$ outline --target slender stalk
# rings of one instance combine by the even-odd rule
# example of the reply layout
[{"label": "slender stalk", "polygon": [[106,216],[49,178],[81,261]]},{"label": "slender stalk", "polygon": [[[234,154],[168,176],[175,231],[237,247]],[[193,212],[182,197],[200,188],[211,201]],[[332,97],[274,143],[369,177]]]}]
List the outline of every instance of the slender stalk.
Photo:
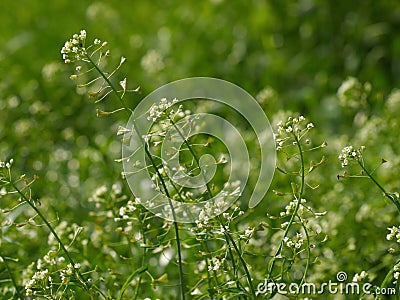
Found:
[{"label": "slender stalk", "polygon": [[[299,152],[301,169],[300,171],[301,181],[300,186],[300,190],[297,196],[293,195],[297,198],[298,201],[293,213],[292,214],[287,226],[286,227],[285,231],[280,244],[272,259],[271,266],[270,264],[268,278],[269,280],[270,278],[275,265],[277,255],[282,251],[283,245],[283,239],[288,235],[290,227],[291,227],[296,217],[301,204],[301,200],[303,196],[305,183],[305,169],[303,151],[301,147],[300,142],[298,138],[294,133],[293,135]],[[304,280],[306,275],[307,274],[303,274],[302,282]],[[308,261],[307,266],[307,267],[305,271],[308,271]],[[307,235],[307,241],[309,238],[307,233]]]},{"label": "slender stalk", "polygon": [[41,212],[35,205],[34,203],[30,201],[18,187],[13,183],[10,183],[13,187],[21,197],[37,214],[42,220],[53,235],[57,241],[59,243],[60,247],[73,267],[73,269],[75,273],[78,277],[83,286],[86,291],[89,291],[90,289],[87,285],[83,276],[81,272],[77,269],[75,269],[75,263],[65,246],[58,235],[55,231],[54,229],[45,217]]},{"label": "slender stalk", "polygon": [[224,234],[227,239],[231,242],[237,254],[245,272],[249,285],[251,293],[254,298],[256,297],[256,294],[252,283],[252,279],[250,273],[248,269],[247,264],[242,255],[242,253],[239,249],[236,243],[231,235],[230,235],[228,230],[229,230],[222,222],[222,220],[219,220],[221,224],[224,228]]},{"label": "slender stalk", "polygon": [[384,188],[372,175],[365,167],[364,164],[363,165],[359,159],[358,162],[358,163],[366,174],[383,193],[397,208],[397,209],[400,213],[400,202],[395,199],[391,194],[387,192]]},{"label": "slender stalk", "polygon": [[116,89],[114,85],[109,78],[104,73],[99,67],[91,58],[88,54],[86,57],[89,62],[93,65],[96,70],[102,77],[106,82],[113,92],[117,97],[121,103],[124,109],[125,109],[130,112],[132,112],[132,110],[126,106],[126,105],[123,99],[119,94],[117,89]]},{"label": "slender stalk", "polygon": [[20,292],[18,288],[17,282],[16,281],[7,262],[7,258],[3,256],[0,253],[0,258],[1,260],[4,264],[12,282],[15,289],[15,291],[19,299],[23,299],[23,297]]},{"label": "slender stalk", "polygon": [[[157,175],[160,180],[164,190],[165,194],[167,197],[169,205],[171,208],[172,216],[174,221],[173,222],[177,245],[178,261],[180,285],[181,295],[181,300],[185,300],[184,278],[182,261],[181,246],[178,223],[176,221],[176,213],[170,198],[171,198],[164,180],[158,169],[156,164],[146,144],[142,140],[144,148],[146,154],[155,170]],[[134,126],[136,133],[141,136],[136,126]]]},{"label": "slender stalk", "polygon": [[[122,298],[123,294],[128,287],[130,283],[136,275],[137,275],[146,271],[147,269],[147,267],[146,266],[142,267],[144,266],[141,267],[130,274],[126,281],[125,281],[117,298],[117,300],[122,300]],[[136,294],[135,297],[136,299]]]},{"label": "slender stalk", "polygon": [[[208,268],[209,264],[207,256],[205,259],[206,264],[207,278],[209,286],[211,287],[211,279],[210,272]],[[184,201],[184,200],[181,194],[181,190],[177,187],[173,181],[170,182],[172,186],[181,200],[183,203]],[[206,253],[211,253],[207,243],[202,240],[204,239],[200,239],[200,243],[203,248],[204,248]],[[213,268],[214,277],[213,277],[217,286],[219,285],[217,275],[216,277],[216,272]],[[192,219],[194,217],[190,210],[187,212],[191,215]],[[214,264],[211,259],[211,266],[214,267]]]},{"label": "slender stalk", "polygon": [[[133,300],[136,300],[138,296],[141,283],[142,279],[142,274],[140,274],[139,277],[138,282],[135,289]],[[145,265],[147,253],[147,248],[144,247],[143,249],[142,262],[142,267],[146,266]],[[147,241],[146,240],[145,232],[144,228],[141,227],[140,230],[143,238],[143,242],[146,246]],[[122,295],[121,296],[122,298]]]},{"label": "slender stalk", "polygon": [[[157,175],[161,182],[169,203],[171,210],[174,222],[174,228],[177,244],[178,260],[180,281],[181,299],[185,300],[184,281],[183,269],[182,262],[181,245],[179,234],[179,229],[178,225],[176,221],[176,217],[175,210],[170,199],[170,194],[169,196],[168,190],[162,176],[159,172],[156,164],[148,148],[146,143],[142,140],[143,146],[146,154],[155,170]],[[85,56],[107,83],[119,100],[124,108],[131,113],[133,111],[129,108],[128,108],[120,95],[114,85],[109,78],[109,77],[104,74],[97,64],[93,61],[89,55]],[[137,134],[141,137],[140,133],[135,125],[133,126]]]},{"label": "slender stalk", "polygon": [[[387,274],[384,279],[380,287],[382,288],[380,289],[383,289],[388,286],[393,278],[393,273],[395,272],[393,267],[392,267]],[[400,263],[400,260],[397,260],[395,264],[396,265]]]},{"label": "slender stalk", "polygon": [[[253,286],[251,277],[245,261],[242,256],[242,254],[231,235],[229,233],[229,228],[227,228],[219,216],[218,220],[220,224],[224,229],[224,237],[227,243],[232,260],[232,264],[234,269],[234,274],[236,274],[236,266],[233,257],[231,246],[230,247],[231,242],[237,254],[245,272],[249,285],[253,297],[256,297],[255,291]],[[184,143],[188,148],[196,163],[198,168],[201,170],[200,162],[196,154],[191,146],[187,140],[171,118],[169,118],[171,122],[184,142]],[[211,200],[213,195],[208,183],[203,172],[201,172],[204,180],[206,187],[208,193]]]},{"label": "slender stalk", "polygon": [[[237,275],[238,270],[236,266],[236,264],[231,247],[229,243],[229,240],[228,242],[228,246],[229,254],[231,258],[233,271],[235,277],[238,277],[238,273]],[[237,279],[236,281],[236,285],[239,290],[240,288],[240,283]],[[242,298],[239,296],[238,300],[239,298],[239,300]]]},{"label": "slender stalk", "polygon": [[302,286],[306,279],[307,274],[309,269],[310,263],[311,254],[310,245],[310,238],[306,227],[304,223],[302,221],[301,223],[303,228],[306,235],[307,247],[306,249],[307,253],[307,259],[305,268],[304,273],[303,275],[300,283],[299,286]]}]

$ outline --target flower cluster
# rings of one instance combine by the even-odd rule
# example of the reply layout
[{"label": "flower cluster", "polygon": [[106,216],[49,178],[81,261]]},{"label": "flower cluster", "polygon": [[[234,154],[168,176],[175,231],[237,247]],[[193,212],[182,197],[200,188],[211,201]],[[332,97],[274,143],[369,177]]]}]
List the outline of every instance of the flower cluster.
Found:
[{"label": "flower cluster", "polygon": [[60,275],[61,279],[64,284],[68,283],[73,276],[77,272],[74,270],[77,270],[81,268],[81,266],[79,263],[75,263],[74,267],[71,263],[69,264],[68,264],[66,268],[60,271]]},{"label": "flower cluster", "polygon": [[397,280],[399,279],[400,275],[400,263],[396,263],[398,264],[394,265],[393,270],[394,270],[393,277],[396,280],[392,283],[394,284],[397,284]]},{"label": "flower cluster", "polygon": [[211,271],[216,271],[220,269],[221,265],[223,265],[225,261],[225,258],[213,257],[212,260],[212,264],[208,266],[208,270]]},{"label": "flower cluster", "polygon": [[[280,212],[280,216],[283,217],[289,216],[292,215],[299,203],[298,199],[291,200],[289,204],[285,206],[285,211]],[[301,199],[300,204],[297,211],[298,214],[301,215],[305,202],[306,204],[306,199]]]},{"label": "flower cluster", "polygon": [[360,274],[356,273],[353,278],[352,281],[355,282],[360,282],[364,280],[368,277],[368,273],[367,272],[363,270]]},{"label": "flower cluster", "polygon": [[[76,61],[86,60],[85,59],[88,55],[88,49],[93,46],[97,46],[101,48],[107,45],[106,41],[102,42],[99,38],[95,38],[92,45],[86,47],[86,30],[81,30],[79,34],[74,34],[71,39],[65,42],[65,43],[61,50],[62,58],[66,64]],[[81,70],[81,66],[77,66],[75,71],[79,72]],[[108,50],[104,55],[108,56],[109,52]],[[72,80],[76,77],[71,77]],[[75,74],[71,76],[76,76]]]},{"label": "flower cluster", "polygon": [[387,240],[392,240],[396,239],[396,242],[399,243],[400,243],[400,226],[397,227],[395,226],[388,228],[389,232],[386,237]]},{"label": "flower cluster", "polygon": [[44,270],[35,272],[31,279],[25,286],[25,292],[26,296],[36,295],[36,291],[37,287],[50,289],[49,288],[49,282],[51,283],[53,278],[49,275],[49,271],[50,270],[46,269]]},{"label": "flower cluster", "polygon": [[228,224],[234,220],[235,219],[239,217],[244,215],[244,211],[242,210],[237,206],[233,206],[229,211],[223,213],[222,215],[226,220],[226,221]]},{"label": "flower cluster", "polygon": [[13,164],[14,160],[12,159],[11,158],[8,162],[0,161],[0,169],[4,169],[5,168],[10,169],[12,164]]},{"label": "flower cluster", "polygon": [[115,221],[119,221],[121,218],[124,219],[129,219],[130,216],[132,212],[134,212],[137,208],[137,204],[135,201],[129,200],[126,205],[120,207],[119,211],[119,215],[120,217],[114,219]]},{"label": "flower cluster", "polygon": [[62,256],[59,256],[57,257],[58,252],[54,250],[49,250],[47,254],[43,257],[43,261],[40,257],[37,261],[37,267],[38,269],[42,269],[43,267],[48,265],[51,266],[55,265],[58,263],[66,261],[64,260],[66,259]]},{"label": "flower cluster", "polygon": [[85,30],[81,30],[79,34],[74,34],[70,40],[66,41],[64,45],[61,50],[61,52],[64,62],[68,64],[74,61],[78,61],[80,60],[87,55],[87,52],[85,46],[86,36],[86,32]]},{"label": "flower cluster", "polygon": [[288,237],[284,237],[283,240],[284,243],[287,247],[295,249],[300,249],[302,246],[304,242],[303,238],[301,233],[296,233],[296,236],[292,239]]},{"label": "flower cluster", "polygon": [[344,167],[348,166],[351,161],[360,161],[362,158],[362,154],[365,149],[365,146],[362,146],[358,149],[356,149],[352,146],[347,146],[342,149],[341,153],[338,157],[338,158],[341,162],[342,167]]},{"label": "flower cluster", "polygon": [[181,105],[176,109],[178,110],[170,109],[174,104],[175,104],[179,101],[175,98],[171,101],[169,101],[165,98],[162,98],[159,104],[153,104],[150,109],[148,114],[149,114],[147,118],[148,120],[152,120],[154,122],[156,121],[163,116],[169,118],[173,120],[177,116],[181,118],[185,116],[190,114],[190,111],[188,110],[184,112],[183,110],[183,106]]},{"label": "flower cluster", "polygon": [[114,200],[119,199],[117,198],[122,197],[122,198],[118,200],[124,200],[126,196],[122,196],[122,191],[121,184],[119,183],[114,183],[111,187],[111,188],[110,192],[108,189],[105,185],[99,186],[89,198],[88,201],[91,202],[95,203],[96,208],[98,208],[103,204],[109,202],[109,197]]},{"label": "flower cluster", "polygon": [[107,188],[105,185],[101,185],[103,186],[98,187],[94,192],[91,197],[89,197],[88,201],[96,203],[97,208],[101,202],[105,200],[104,199],[107,193]]},{"label": "flower cluster", "polygon": [[[295,136],[295,141],[293,141],[294,146],[301,139],[302,139],[307,132],[313,128],[314,128],[314,124],[310,122],[306,123],[306,119],[304,116],[294,117],[289,116],[286,121],[279,121],[277,124],[277,130],[275,136],[276,148],[278,151],[282,149],[286,141]],[[307,139],[306,144],[311,143]]]},{"label": "flower cluster", "polygon": [[201,210],[199,216],[197,220],[195,220],[196,226],[200,229],[204,227],[209,225],[209,219],[208,215],[207,215],[205,210]]},{"label": "flower cluster", "polygon": [[11,159],[7,162],[3,161],[0,161],[0,198],[1,198],[9,193],[8,192],[5,186],[1,186],[8,183],[9,180],[5,178],[10,178],[11,174],[10,171],[12,164],[13,166],[14,161],[15,160]]},{"label": "flower cluster", "polygon": [[[47,253],[43,258],[37,259],[36,263],[34,262],[25,269],[23,276],[24,277],[25,293],[28,296],[41,294],[43,292],[47,293],[56,286],[60,284],[54,281],[59,277],[53,275],[58,272],[59,272],[61,279],[63,274],[65,265],[65,258],[59,254],[59,252],[51,249]],[[62,283],[67,283],[63,281]]]}]

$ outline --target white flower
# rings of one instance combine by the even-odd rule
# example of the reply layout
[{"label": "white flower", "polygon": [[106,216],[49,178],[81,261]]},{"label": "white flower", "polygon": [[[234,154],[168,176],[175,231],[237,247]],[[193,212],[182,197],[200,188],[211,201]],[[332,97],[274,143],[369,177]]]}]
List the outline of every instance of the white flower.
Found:
[{"label": "white flower", "polygon": [[368,277],[368,273],[367,272],[363,270],[360,274],[356,273],[353,278],[352,281],[355,282],[359,282],[367,278]]},{"label": "white flower", "polygon": [[389,232],[386,237],[387,240],[391,240],[396,239],[397,243],[400,243],[400,226],[398,227],[393,226],[393,227],[388,228]]},{"label": "white flower", "polygon": [[179,101],[175,98],[171,101],[169,101],[165,98],[162,98],[159,103],[159,104],[154,103],[149,110],[147,119],[152,121],[154,122],[156,121],[163,116],[166,117],[173,119],[177,116],[182,112],[182,105],[180,105],[176,111],[175,111],[171,109],[168,113],[167,110],[169,109],[176,103]]},{"label": "white flower", "polygon": [[293,128],[290,126],[288,126],[285,131],[289,133],[293,131]]},{"label": "white flower", "polygon": [[10,169],[14,161],[13,159],[10,159],[9,162],[8,162],[5,164],[6,168]]},{"label": "white flower", "polygon": [[126,78],[123,79],[123,80],[119,82],[120,86],[122,87],[125,92],[126,88]]},{"label": "white flower", "polygon": [[[65,63],[70,63],[74,61],[78,61],[85,57],[87,55],[85,45],[86,36],[86,32],[85,30],[81,30],[79,34],[74,34],[71,39],[65,42],[64,45],[61,50],[62,58],[63,59]],[[95,38],[94,44],[96,44],[100,43],[100,40],[96,39]]]},{"label": "white flower", "polygon": [[362,156],[362,152],[365,148],[365,146],[361,146],[360,149],[356,150],[353,146],[347,146],[342,149],[341,153],[338,157],[338,158],[341,162],[342,167],[348,166],[351,161],[356,161],[360,160]]},{"label": "white flower", "polygon": [[399,278],[400,272],[395,272],[393,275],[394,279],[398,280]]},{"label": "white flower", "polygon": [[80,33],[79,38],[82,40],[86,38],[86,31],[85,30],[81,30]]}]

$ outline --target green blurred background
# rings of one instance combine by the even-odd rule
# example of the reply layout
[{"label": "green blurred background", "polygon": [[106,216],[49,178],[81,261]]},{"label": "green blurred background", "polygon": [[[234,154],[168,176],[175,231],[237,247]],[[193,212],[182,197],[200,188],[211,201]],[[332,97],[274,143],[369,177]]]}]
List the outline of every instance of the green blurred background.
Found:
[{"label": "green blurred background", "polygon": [[[142,94],[131,94],[125,99],[133,107],[147,94],[164,83],[191,76],[205,76],[216,77],[236,83],[255,97],[263,90],[269,93],[262,105],[271,121],[280,110],[300,112],[316,124],[319,142],[332,139],[330,166],[316,178],[325,184],[315,205],[326,210],[332,209],[337,225],[328,225],[336,236],[338,227],[347,235],[335,244],[336,249],[346,251],[349,238],[354,236],[374,239],[384,237],[388,219],[383,219],[370,223],[365,220],[373,219],[373,214],[364,216],[359,221],[355,218],[362,204],[369,201],[364,192],[368,184],[357,190],[348,184],[339,186],[335,180],[340,166],[334,161],[340,149],[360,129],[355,126],[357,112],[340,107],[336,95],[337,88],[349,76],[357,77],[361,82],[370,81],[377,94],[368,104],[364,117],[383,114],[384,98],[400,83],[400,3],[394,0],[372,1],[319,1],[315,0],[287,1],[272,0],[230,1],[217,0],[199,1],[65,1],[3,0],[0,7],[0,161],[14,158],[17,171],[31,176],[36,173],[40,178],[33,188],[33,193],[64,219],[79,221],[87,215],[87,199],[97,187],[104,184],[108,186],[120,179],[121,166],[112,161],[120,156],[120,145],[115,133],[118,125],[125,125],[126,119],[118,115],[98,120],[94,106],[85,94],[80,94],[70,80],[71,66],[64,65],[61,59],[60,49],[69,36],[86,28],[89,40],[97,38],[108,41],[115,64],[122,55],[128,58],[120,73],[127,75],[129,87],[141,86]],[[354,247],[363,249],[366,255],[351,254],[340,263],[345,265],[353,259],[367,259],[372,266],[381,259],[373,242],[364,247],[365,239]],[[390,132],[389,148],[384,148],[386,154],[396,157],[399,131]],[[373,203],[385,213],[384,203],[378,192],[370,194]],[[381,176],[392,187],[396,186],[395,177],[389,170]],[[101,104],[105,111],[117,107],[118,103],[111,100]],[[377,136],[374,140],[363,137],[375,145],[377,155],[383,141]],[[344,196],[345,189],[353,191]],[[372,232],[376,226],[380,228],[376,233]],[[346,212],[351,221],[346,222]]]},{"label": "green blurred background", "polygon": [[[264,87],[271,87],[278,96],[275,103],[266,105],[266,110],[269,117],[281,108],[308,114],[329,133],[338,131],[338,127],[347,130],[350,123],[339,114],[336,103],[332,98],[341,82],[349,75],[358,77],[362,82],[368,80],[378,89],[386,92],[398,85],[400,76],[400,6],[397,1],[219,1],[57,1],[5,1],[0,4],[0,69],[1,73],[0,92],[0,156],[4,159],[14,156],[18,166],[27,173],[38,173],[43,179],[52,181],[37,192],[46,194],[61,190],[66,196],[81,189],[83,181],[90,185],[104,175],[110,176],[115,170],[105,173],[96,170],[117,168],[102,156],[111,147],[116,156],[118,151],[108,128],[115,122],[110,121],[98,122],[94,115],[94,106],[89,104],[85,95],[78,97],[68,77],[71,70],[62,64],[59,50],[66,39],[81,29],[87,29],[89,39],[99,38],[108,41],[116,62],[121,54],[129,59],[123,69],[131,86],[141,85],[143,94],[131,96],[132,106],[148,93],[166,82],[192,76],[208,76],[221,78],[238,84],[255,97]],[[85,187],[79,194],[85,195]]]}]

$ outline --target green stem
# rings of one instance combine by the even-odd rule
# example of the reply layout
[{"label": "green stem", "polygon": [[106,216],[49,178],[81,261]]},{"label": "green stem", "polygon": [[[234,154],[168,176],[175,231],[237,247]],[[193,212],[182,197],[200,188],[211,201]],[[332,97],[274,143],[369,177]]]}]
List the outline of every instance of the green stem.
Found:
[{"label": "green stem", "polygon": [[[140,274],[139,277],[138,282],[135,289],[133,300],[136,300],[138,296],[141,283],[142,279],[142,274]],[[140,267],[144,267],[146,263],[147,249],[147,247],[143,247],[142,264],[141,262],[142,266]],[[146,246],[147,243],[147,240],[145,235],[145,231],[143,227],[141,227],[140,230],[143,238],[143,242]],[[143,217],[143,222],[140,223],[143,225],[144,225],[144,219]],[[140,217],[142,217],[142,213],[140,211]],[[122,298],[122,295],[121,296]]]},{"label": "green stem", "polygon": [[[181,245],[180,241],[178,223],[177,225],[175,210],[170,199],[169,193],[165,183],[149,150],[146,143],[141,139],[144,148],[145,152],[157,174],[157,175],[161,182],[171,208],[173,219],[175,233],[177,244],[178,260],[180,280],[181,299],[185,300],[184,279],[182,262]],[[122,98],[113,84],[110,80],[99,67],[91,58],[88,54],[86,57],[88,60],[94,67],[107,83],[117,97],[120,101],[122,105],[127,111],[132,112],[131,108],[128,108]],[[134,128],[136,132],[139,136],[141,138],[140,133],[134,123]]]},{"label": "green stem", "polygon": [[249,285],[251,293],[254,299],[255,297],[256,299],[256,293],[253,286],[252,281],[252,279],[250,273],[248,269],[247,264],[243,257],[243,254],[239,249],[236,243],[233,238],[229,233],[229,228],[228,228],[223,224],[222,220],[218,217],[220,223],[223,227],[224,228],[224,232],[225,238],[229,240],[234,248],[237,254],[245,272]]},{"label": "green stem", "polygon": [[[176,221],[176,215],[175,210],[171,201],[171,198],[164,180],[158,169],[156,164],[148,148],[146,143],[142,140],[145,152],[149,159],[152,165],[155,170],[157,175],[160,180],[168,200],[169,205],[171,208],[172,216],[174,221],[173,222],[177,245],[178,261],[180,280],[181,300],[185,300],[184,278],[182,261],[181,246],[178,223]],[[137,134],[141,136],[136,126],[133,126]]]},{"label": "green stem", "polygon": [[133,111],[129,108],[128,108],[123,99],[120,95],[118,91],[115,87],[113,83],[111,81],[106,75],[99,67],[91,58],[88,54],[86,57],[86,58],[94,67],[96,70],[102,77],[106,82],[113,92],[117,97],[121,103],[123,107],[123,108],[130,112],[132,112]]},{"label": "green stem", "polygon": [[56,239],[60,246],[60,247],[73,267],[75,273],[78,277],[83,285],[86,291],[89,291],[89,287],[87,285],[83,276],[79,270],[75,269],[75,263],[65,246],[58,235],[55,231],[54,229],[34,203],[30,201],[18,187],[13,183],[10,183],[13,187],[21,197],[37,214],[42,220]]},{"label": "green stem", "polygon": [[367,175],[375,184],[383,193],[397,208],[397,209],[400,213],[400,204],[391,194],[387,192],[384,188],[372,175],[365,167],[361,162],[362,161],[358,160],[358,164],[360,165],[363,170]]},{"label": "green stem", "polygon": [[[303,152],[300,143],[300,142],[296,135],[295,137],[295,141],[297,145],[300,157],[301,169],[301,184],[299,193],[298,198],[300,204],[303,195],[305,183],[305,174],[304,159]],[[297,211],[296,212],[297,214]]]},{"label": "green stem", "polygon": [[[181,194],[181,190],[177,187],[173,181],[170,182],[177,194],[182,202],[184,202],[184,200]],[[212,286],[211,281],[210,271],[208,270],[209,262],[208,264],[208,259],[207,257],[205,258],[207,274],[208,283],[210,287]],[[201,248],[202,247],[204,248],[206,253],[208,254],[211,253],[207,243],[202,240],[204,239],[200,239]],[[217,287],[219,285],[217,275],[216,277],[216,272],[217,271],[213,270],[215,283]],[[188,212],[193,219],[194,217],[190,210]],[[211,261],[211,266],[214,267],[212,260]],[[195,226],[194,224],[191,225]]]},{"label": "green stem", "polygon": [[[247,267],[247,264],[243,258],[241,253],[238,248],[235,241],[229,233],[229,229],[223,223],[220,217],[217,217],[220,224],[224,229],[224,237],[227,243],[232,259],[232,263],[234,270],[234,275],[236,272],[231,248],[230,243],[234,248],[245,271],[246,275],[253,297],[255,298],[256,296],[251,277]],[[169,118],[171,122],[175,128],[189,150],[202,174],[210,199],[212,199],[212,192],[207,181],[205,177],[204,172],[202,172],[199,160],[193,149],[187,140],[171,118]]]},{"label": "green stem", "polygon": [[[238,271],[236,267],[236,264],[231,247],[228,239],[228,247],[230,258],[231,256],[232,266],[235,279],[236,278],[238,277]],[[239,290],[240,290],[240,284],[239,280],[236,280],[236,285]],[[239,295],[238,299],[240,300],[241,298]]]},{"label": "green stem", "polygon": [[[297,196],[293,195],[297,198],[298,202],[293,212],[286,228],[280,244],[272,259],[272,261],[269,268],[268,279],[270,279],[272,275],[272,272],[274,268],[276,260],[276,257],[278,257],[278,254],[282,251],[284,238],[287,237],[287,236],[296,216],[301,204],[301,200],[303,196],[305,181],[305,169],[303,152],[298,138],[294,133],[293,135],[299,152],[301,168],[300,172],[301,180],[300,190]],[[306,275],[307,274],[303,274],[302,282],[304,280]],[[306,268],[307,272],[308,268]],[[308,239],[308,234],[307,237]]]},{"label": "green stem", "polygon": [[309,269],[311,256],[310,243],[310,238],[306,227],[304,223],[302,221],[301,223],[303,228],[306,235],[307,247],[307,258],[305,270],[300,283],[299,286],[302,286],[306,279],[306,275],[307,275]]},{"label": "green stem", "polygon": [[[384,279],[380,287],[381,287],[381,289],[385,288],[389,284],[393,277],[394,272],[395,272],[393,267],[392,267],[387,274]],[[396,261],[395,265],[399,264],[400,262],[400,260]]]},{"label": "green stem", "polygon": [[176,125],[174,121],[169,117],[169,119],[173,125],[184,142],[184,144],[188,147],[189,151],[190,152],[198,167],[201,173],[206,186],[207,192],[209,194],[210,200],[212,197],[212,193],[208,183],[206,180],[205,174],[203,173],[201,169],[199,160],[193,149],[186,138],[185,137]]},{"label": "green stem", "polygon": [[[133,272],[129,276],[126,280],[121,288],[121,290],[117,298],[117,300],[122,300],[122,297],[125,291],[128,287],[130,283],[136,275],[140,274],[146,271],[147,269],[147,267],[145,266],[143,266]],[[135,297],[136,299],[136,294]]]},{"label": "green stem", "polygon": [[12,282],[14,286],[15,290],[16,293],[19,299],[23,299],[23,297],[20,292],[18,288],[17,282],[16,281],[7,262],[7,258],[1,255],[0,253],[0,258],[1,260],[4,264]]}]

